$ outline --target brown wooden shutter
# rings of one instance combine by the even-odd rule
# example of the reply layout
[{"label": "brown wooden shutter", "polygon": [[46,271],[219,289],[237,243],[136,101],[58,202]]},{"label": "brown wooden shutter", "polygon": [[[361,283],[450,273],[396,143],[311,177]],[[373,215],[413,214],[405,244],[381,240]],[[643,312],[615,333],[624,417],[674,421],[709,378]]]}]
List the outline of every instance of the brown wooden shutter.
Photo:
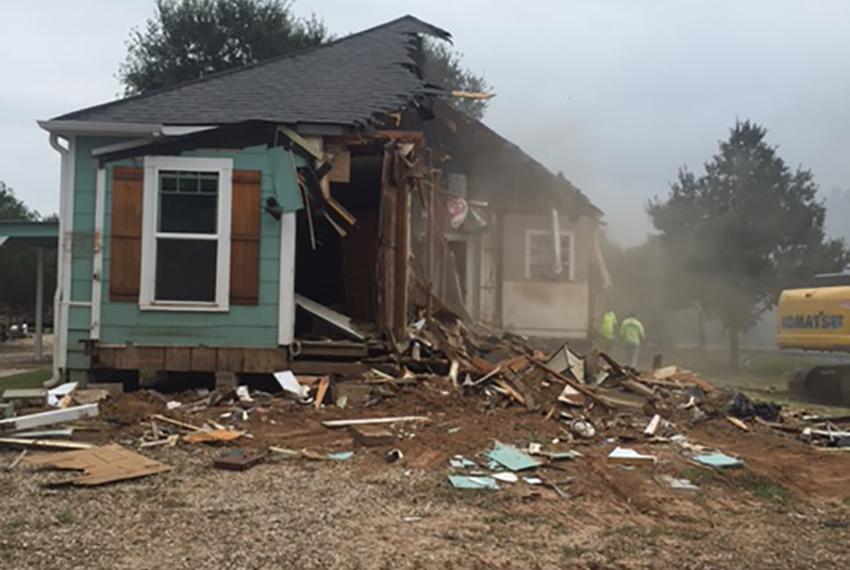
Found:
[{"label": "brown wooden shutter", "polygon": [[259,301],[260,219],[261,207],[261,183],[262,175],[260,171],[234,171],[232,180],[230,282],[230,303],[240,305],[256,305]]},{"label": "brown wooden shutter", "polygon": [[109,287],[110,300],[120,302],[137,302],[139,296],[141,261],[142,215],[143,209],[143,168],[115,167],[113,171],[112,186],[112,201],[110,231],[110,264]]}]

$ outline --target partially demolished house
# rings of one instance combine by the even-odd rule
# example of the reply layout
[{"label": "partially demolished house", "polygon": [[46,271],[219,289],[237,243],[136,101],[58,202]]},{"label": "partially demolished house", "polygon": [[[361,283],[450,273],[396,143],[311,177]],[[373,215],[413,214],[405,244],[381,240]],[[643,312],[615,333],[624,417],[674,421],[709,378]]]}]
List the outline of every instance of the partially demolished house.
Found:
[{"label": "partially demolished house", "polygon": [[[420,74],[423,34],[448,39],[449,33],[408,16],[319,47],[160,90],[77,111],[41,123],[61,158],[60,251],[55,316],[54,365],[64,378],[115,378],[119,371],[261,373],[289,368],[299,373],[349,372],[382,347],[402,346],[410,323],[446,310],[531,333],[586,337],[592,306],[591,252],[600,213],[580,193],[476,121],[466,119],[441,101],[450,94],[428,83]],[[539,195],[554,195],[535,210],[529,204]],[[566,239],[545,240],[555,224]],[[470,210],[460,224],[457,207]],[[569,317],[547,318],[559,310]],[[467,199],[456,188],[466,185]]]},{"label": "partially demolished house", "polygon": [[442,154],[448,208],[452,213],[446,233],[449,258],[455,262],[461,299],[473,319],[505,329],[532,336],[588,341],[592,323],[600,314],[604,291],[610,287],[610,280],[599,245],[598,235],[602,213],[587,197],[560,174],[555,175],[521,149],[480,122],[461,113],[445,103],[439,102],[434,105],[435,118],[424,126],[427,140]]}]

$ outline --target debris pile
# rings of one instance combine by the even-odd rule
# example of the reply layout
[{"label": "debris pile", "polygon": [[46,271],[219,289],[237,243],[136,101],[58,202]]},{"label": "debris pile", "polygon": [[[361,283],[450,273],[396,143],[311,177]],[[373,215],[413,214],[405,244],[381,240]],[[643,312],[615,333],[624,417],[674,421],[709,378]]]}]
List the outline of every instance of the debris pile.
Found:
[{"label": "debris pile", "polygon": [[[90,452],[106,449],[139,468],[128,473],[156,474],[165,470],[114,444],[118,442],[152,454],[163,448],[218,448],[209,465],[236,471],[279,460],[347,461],[356,455],[411,467],[445,466],[450,484],[457,489],[498,489],[506,485],[542,486],[565,498],[574,477],[565,475],[566,465],[587,461],[588,453],[612,468],[649,470],[660,484],[676,490],[693,490],[692,482],[661,472],[670,451],[684,463],[718,470],[743,466],[743,459],[689,439],[688,431],[710,422],[752,433],[758,430],[793,434],[820,446],[850,447],[850,430],[842,427],[850,418],[808,416],[719,390],[693,372],[672,365],[641,372],[621,365],[607,353],[580,354],[566,344],[547,354],[536,349],[526,338],[507,333],[499,335],[466,325],[463,320],[445,312],[410,324],[407,339],[394,351],[373,351],[359,359],[363,372],[308,375],[279,370],[262,386],[243,384],[231,388],[198,388],[166,396],[150,389],[124,394],[104,385],[84,389],[72,382],[49,390],[6,390],[2,397],[12,410],[0,423],[0,446],[68,451],[82,455],[31,456],[14,464],[82,465]],[[531,429],[546,436],[529,437]]]}]

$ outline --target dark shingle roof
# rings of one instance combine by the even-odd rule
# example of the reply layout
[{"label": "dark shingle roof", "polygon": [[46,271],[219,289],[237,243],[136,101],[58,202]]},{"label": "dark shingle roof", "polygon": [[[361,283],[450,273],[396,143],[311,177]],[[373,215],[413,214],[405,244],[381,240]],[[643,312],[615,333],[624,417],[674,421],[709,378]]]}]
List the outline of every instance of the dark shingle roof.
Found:
[{"label": "dark shingle roof", "polygon": [[421,78],[413,53],[418,44],[418,33],[449,39],[449,33],[409,15],[323,45],[249,66],[218,73],[172,87],[80,110],[57,117],[53,120],[99,121],[191,125],[227,124],[251,120],[260,120],[284,123],[319,123],[357,126],[368,123],[375,114],[393,111],[438,90]]}]

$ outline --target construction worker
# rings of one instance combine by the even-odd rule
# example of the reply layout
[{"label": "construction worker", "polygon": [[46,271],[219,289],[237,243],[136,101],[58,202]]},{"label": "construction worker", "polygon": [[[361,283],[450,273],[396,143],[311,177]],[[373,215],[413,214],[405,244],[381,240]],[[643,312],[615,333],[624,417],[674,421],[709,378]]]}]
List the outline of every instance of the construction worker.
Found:
[{"label": "construction worker", "polygon": [[616,337],[617,325],[617,318],[616,313],[612,310],[608,310],[602,317],[599,328],[600,340],[600,351],[610,354],[614,347]]},{"label": "construction worker", "polygon": [[620,326],[620,338],[626,352],[627,365],[633,369],[637,369],[639,353],[641,343],[645,337],[645,331],[643,326],[633,313],[629,313]]}]

